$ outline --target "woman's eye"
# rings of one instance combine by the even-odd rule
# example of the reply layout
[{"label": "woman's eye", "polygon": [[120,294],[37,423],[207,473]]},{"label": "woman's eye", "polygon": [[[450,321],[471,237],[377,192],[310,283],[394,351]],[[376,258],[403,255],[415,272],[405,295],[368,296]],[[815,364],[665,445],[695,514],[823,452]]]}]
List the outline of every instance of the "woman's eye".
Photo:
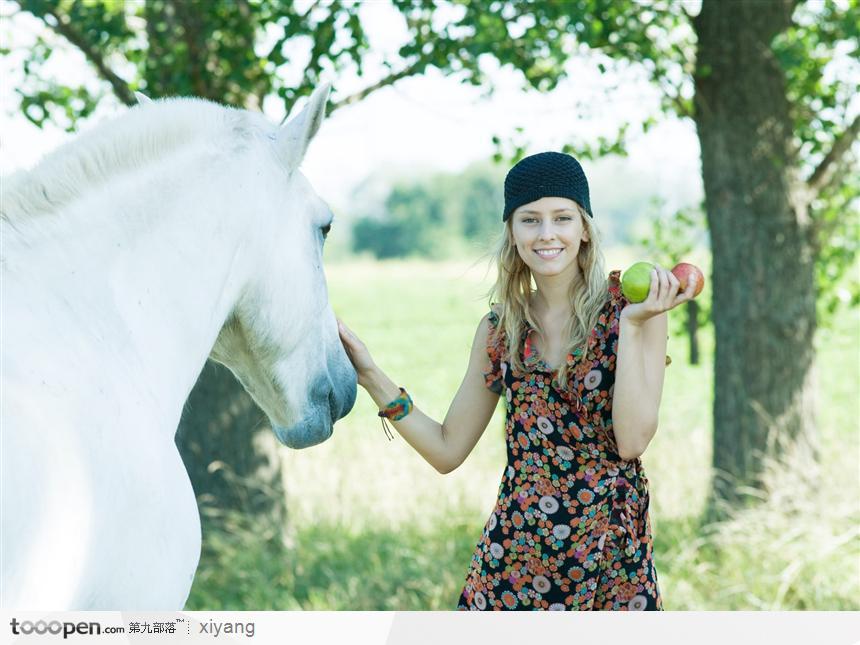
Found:
[{"label": "woman's eye", "polygon": [[331,224],[327,224],[321,228],[321,230],[324,240],[328,235],[331,229]]},{"label": "woman's eye", "polygon": [[572,219],[572,217],[568,216],[559,216],[557,219],[561,221],[571,221]]}]

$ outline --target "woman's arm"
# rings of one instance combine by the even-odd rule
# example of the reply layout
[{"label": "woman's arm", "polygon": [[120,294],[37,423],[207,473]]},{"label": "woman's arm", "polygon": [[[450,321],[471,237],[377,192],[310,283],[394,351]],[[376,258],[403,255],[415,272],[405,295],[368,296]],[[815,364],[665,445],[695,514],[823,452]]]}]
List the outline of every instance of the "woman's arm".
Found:
[{"label": "woman's arm", "polygon": [[662,313],[641,324],[633,323],[625,317],[621,316],[617,351],[615,381],[612,406],[613,428],[620,457],[625,460],[631,460],[641,456],[656,433],[665,372],[665,359],[667,343],[668,314]]},{"label": "woman's arm", "polygon": [[[484,372],[491,368],[486,350],[489,327],[486,315],[480,322],[474,338],[466,373],[442,424],[425,415],[416,405],[405,418],[391,423],[405,440],[429,463],[441,473],[449,473],[458,467],[473,449],[489,422],[497,405],[499,396],[485,386]],[[383,408],[400,394],[398,387],[373,361],[363,342],[341,322],[339,326],[343,344],[358,373],[358,382],[369,394],[379,408]]]},{"label": "woman's arm", "polygon": [[625,460],[631,460],[641,456],[656,433],[665,372],[665,359],[667,343],[668,311],[693,298],[695,290],[695,276],[691,277],[684,292],[679,292],[680,282],[670,271],[656,265],[651,275],[651,283],[646,301],[625,306],[620,314],[618,343],[616,352],[616,368],[612,407],[613,429],[620,457]]}]

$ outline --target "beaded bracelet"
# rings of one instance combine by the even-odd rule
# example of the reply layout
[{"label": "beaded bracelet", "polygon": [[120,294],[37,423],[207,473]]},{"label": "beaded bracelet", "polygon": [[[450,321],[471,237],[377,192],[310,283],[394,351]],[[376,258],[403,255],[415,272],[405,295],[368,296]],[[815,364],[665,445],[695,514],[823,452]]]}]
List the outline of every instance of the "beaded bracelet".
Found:
[{"label": "beaded bracelet", "polygon": [[386,418],[395,421],[399,421],[410,413],[414,407],[412,399],[403,387],[399,387],[400,395],[388,404],[384,409],[379,411],[378,415],[381,419],[383,428],[389,440],[393,439],[393,434],[386,423]]}]

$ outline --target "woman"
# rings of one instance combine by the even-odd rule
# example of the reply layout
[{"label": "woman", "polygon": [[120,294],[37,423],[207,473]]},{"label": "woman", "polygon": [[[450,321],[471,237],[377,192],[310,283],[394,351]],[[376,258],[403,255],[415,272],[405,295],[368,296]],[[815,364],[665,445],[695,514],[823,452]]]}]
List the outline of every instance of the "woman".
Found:
[{"label": "woman", "polygon": [[587,179],[579,163],[569,155],[547,151],[523,159],[510,170],[505,180],[504,233],[497,252],[498,277],[490,296],[498,301],[478,325],[466,374],[442,425],[422,413],[373,361],[364,344],[340,321],[341,339],[357,371],[359,381],[404,439],[441,473],[451,472],[465,460],[489,423],[501,394],[506,400],[507,467],[502,478],[498,500],[475,551],[458,604],[459,609],[658,610],[663,608],[652,558],[652,539],[648,508],[648,483],[639,458],[656,432],[666,359],[667,311],[694,297],[694,281],[681,294],[676,276],[659,266],[652,271],[648,299],[632,305],[621,293],[619,271],[612,271],[607,281],[590,203]]}]

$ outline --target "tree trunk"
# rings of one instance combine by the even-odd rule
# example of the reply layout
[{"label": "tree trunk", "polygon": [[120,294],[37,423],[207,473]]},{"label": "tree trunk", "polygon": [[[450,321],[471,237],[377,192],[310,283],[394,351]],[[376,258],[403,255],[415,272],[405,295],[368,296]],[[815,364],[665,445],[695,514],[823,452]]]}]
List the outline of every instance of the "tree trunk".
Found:
[{"label": "tree trunk", "polygon": [[687,333],[689,340],[689,363],[692,365],[698,365],[699,363],[698,328],[698,322],[699,308],[698,303],[694,300],[690,300],[687,304]]},{"label": "tree trunk", "polygon": [[800,195],[798,169],[784,75],[769,46],[775,36],[789,27],[794,1],[774,0],[767,2],[705,0],[694,24],[698,38],[696,73],[695,117],[701,148],[706,210],[713,250],[713,317],[716,337],[713,462],[715,479],[706,515],[711,520],[723,517],[728,509],[746,501],[736,485],[759,485],[763,454],[779,454],[784,440],[811,439],[814,429],[814,403],[812,397],[813,338],[816,327],[814,260],[806,206]]},{"label": "tree trunk", "polygon": [[265,416],[228,369],[212,361],[207,362],[186,403],[176,437],[176,442],[190,477],[198,502],[205,531],[210,526],[225,528],[230,511],[245,515],[265,515],[266,526],[279,528],[282,536],[286,517],[286,507],[276,440]]}]

